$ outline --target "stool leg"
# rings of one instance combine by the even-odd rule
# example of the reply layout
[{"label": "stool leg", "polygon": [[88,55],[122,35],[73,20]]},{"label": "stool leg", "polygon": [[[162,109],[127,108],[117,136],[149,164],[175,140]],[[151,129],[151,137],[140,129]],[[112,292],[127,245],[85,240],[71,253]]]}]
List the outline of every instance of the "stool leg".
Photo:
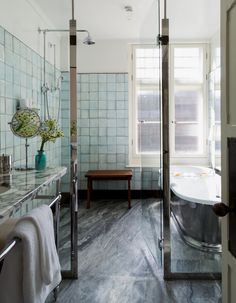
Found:
[{"label": "stool leg", "polygon": [[131,192],[130,179],[128,181],[128,209],[132,208],[131,207]]},{"label": "stool leg", "polygon": [[91,178],[88,177],[87,184],[87,203],[86,208],[89,209],[90,207],[91,196],[92,186],[92,182]]}]

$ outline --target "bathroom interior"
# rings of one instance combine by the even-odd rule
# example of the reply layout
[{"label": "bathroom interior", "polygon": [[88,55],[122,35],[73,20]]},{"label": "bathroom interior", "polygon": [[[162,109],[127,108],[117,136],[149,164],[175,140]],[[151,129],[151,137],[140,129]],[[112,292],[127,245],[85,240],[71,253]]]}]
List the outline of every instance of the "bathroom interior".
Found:
[{"label": "bathroom interior", "polygon": [[[55,220],[56,242],[62,273],[62,281],[58,289],[49,293],[46,302],[132,302],[221,302],[221,229],[220,220],[212,210],[214,204],[221,202],[221,117],[220,6],[220,0],[182,0],[177,3],[173,0],[110,1],[60,0],[12,0],[1,1],[0,20],[0,154],[2,158],[10,156],[11,168],[7,175],[0,173],[0,223],[4,223],[9,217],[18,219],[41,205],[59,201],[60,205],[53,205]],[[88,179],[87,171],[131,170],[131,208],[127,209],[127,183],[122,180],[101,180],[94,182],[90,209],[86,207]],[[60,131],[55,140],[43,144],[47,168],[35,170],[37,153],[42,143],[39,133],[47,129],[46,120],[56,120]],[[19,114],[32,111],[35,115],[34,121],[38,127],[36,133],[19,133],[19,127],[14,124]],[[5,251],[0,242],[0,259],[4,266]],[[166,24],[161,21],[169,18],[169,34],[165,33]],[[19,245],[16,240],[12,249],[16,250]],[[162,101],[167,95],[168,106]],[[167,172],[169,176],[167,182],[163,175]],[[168,194],[165,198],[166,182],[168,186]],[[164,147],[168,140],[168,154]],[[164,40],[169,35],[169,41]]]}]

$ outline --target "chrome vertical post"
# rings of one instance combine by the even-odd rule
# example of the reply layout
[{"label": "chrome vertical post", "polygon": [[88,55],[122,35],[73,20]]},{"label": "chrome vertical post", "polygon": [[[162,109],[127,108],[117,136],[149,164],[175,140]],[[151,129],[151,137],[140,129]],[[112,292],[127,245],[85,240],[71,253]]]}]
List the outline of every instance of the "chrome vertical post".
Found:
[{"label": "chrome vertical post", "polygon": [[57,180],[56,181],[56,197],[59,197],[56,203],[55,204],[55,222],[54,226],[55,234],[55,240],[57,249],[59,250],[59,235],[60,217],[60,208],[61,194],[60,190],[61,180],[59,179]]},{"label": "chrome vertical post", "polygon": [[[57,179],[59,180],[56,180],[56,191],[55,196],[59,198],[58,199],[55,204],[54,224],[54,230],[56,247],[59,254],[59,235],[60,217],[60,205],[61,195],[60,191],[61,179]],[[57,301],[59,289],[59,284],[54,290],[53,292],[54,296],[54,300]]]},{"label": "chrome vertical post", "polygon": [[170,272],[170,259],[171,255],[170,244],[170,164],[169,141],[169,20],[165,18],[166,19],[162,19],[162,34],[159,38],[159,43],[161,44],[162,56],[162,119],[163,123],[162,130],[162,143],[163,165],[163,199],[164,235],[164,278],[167,278]]},{"label": "chrome vertical post", "polygon": [[44,118],[43,116],[44,122],[47,118],[47,113],[46,96],[47,92],[46,77],[46,31],[43,31],[43,39],[44,43],[43,50],[43,85],[41,89],[43,94],[43,98],[44,114]]},{"label": "chrome vertical post", "polygon": [[54,85],[53,89],[56,90],[57,86],[56,79],[56,46],[57,45],[53,44],[53,48],[54,60],[54,72],[53,70],[54,76],[54,84],[52,85]]},{"label": "chrome vertical post", "polygon": [[[42,88],[43,93],[45,98],[48,88],[45,82],[46,81],[45,76],[46,69],[45,67],[46,51],[45,46],[46,32],[69,32],[70,38],[70,47],[69,51],[70,61],[70,145],[71,149],[70,166],[70,208],[71,230],[71,247],[70,256],[71,266],[70,270],[63,270],[62,273],[63,278],[75,279],[78,278],[78,225],[77,217],[78,211],[77,168],[77,82],[76,59],[77,45],[76,32],[87,32],[87,30],[76,30],[76,21],[74,18],[74,0],[72,0],[72,18],[69,22],[69,30],[57,29],[50,30],[48,29],[43,30],[44,36],[44,78],[44,84]],[[38,32],[41,32],[40,28]]]},{"label": "chrome vertical post", "polygon": [[69,22],[70,36],[70,124],[70,135],[71,157],[70,185],[70,201],[71,223],[71,273],[73,278],[78,278],[78,254],[77,241],[78,235],[77,218],[78,208],[77,185],[77,90],[76,67],[76,52],[77,48],[76,37],[76,20],[73,19],[73,13],[72,18]]}]

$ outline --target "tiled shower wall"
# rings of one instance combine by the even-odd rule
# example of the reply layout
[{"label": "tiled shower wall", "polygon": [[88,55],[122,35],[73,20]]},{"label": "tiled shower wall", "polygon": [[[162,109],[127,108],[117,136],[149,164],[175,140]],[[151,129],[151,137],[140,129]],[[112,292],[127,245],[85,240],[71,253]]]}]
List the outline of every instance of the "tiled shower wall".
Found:
[{"label": "tiled shower wall", "polygon": [[[16,106],[19,99],[28,99],[32,101],[32,107],[38,109],[39,115],[43,117],[43,97],[41,92],[41,88],[43,83],[43,58],[15,37],[1,27],[0,28],[0,153],[10,154],[13,158],[13,166],[25,166],[25,139],[20,138],[13,135],[8,124],[16,111]],[[60,138],[55,144],[51,143],[46,143],[45,149],[47,156],[48,166],[59,165],[61,160],[61,142]],[[40,145],[40,138],[36,137],[28,140],[29,145],[29,165],[34,167],[34,157]],[[55,118],[59,105],[59,91],[49,92],[48,94],[49,100],[49,110]],[[53,66],[47,62],[46,65],[46,81],[50,87],[54,87],[53,78]],[[57,78],[61,75],[57,69]]]},{"label": "tiled shower wall", "polygon": [[[128,136],[129,132],[128,127],[128,74],[124,73],[93,74],[77,74],[77,81],[78,117],[78,166],[79,188],[86,189],[86,179],[84,176],[87,170],[100,169],[123,169],[128,167]],[[68,137],[69,133],[69,73],[64,71],[62,85],[62,123],[63,129],[66,135],[62,140],[62,165],[69,166],[69,159],[70,153]],[[132,189],[158,189],[158,168],[132,168],[133,172]],[[99,182],[93,187],[99,189],[123,189],[127,187],[124,181],[116,182],[110,182]],[[69,191],[69,186],[68,175],[63,180],[63,191]]]}]

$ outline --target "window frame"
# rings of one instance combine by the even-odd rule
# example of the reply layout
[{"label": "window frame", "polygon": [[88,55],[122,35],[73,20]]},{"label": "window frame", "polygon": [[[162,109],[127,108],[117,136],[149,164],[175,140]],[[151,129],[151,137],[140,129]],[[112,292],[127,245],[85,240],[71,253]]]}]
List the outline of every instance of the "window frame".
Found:
[{"label": "window frame", "polygon": [[[207,75],[209,71],[209,43],[174,43],[170,44],[169,55],[170,59],[169,64],[169,88],[170,104],[169,108],[170,128],[170,160],[173,165],[181,164],[204,165],[208,165],[208,139],[207,141],[208,131],[207,127],[208,123],[208,109],[207,102],[208,90]],[[203,50],[203,77],[205,77],[205,81],[203,81],[203,120],[202,118],[203,126],[203,130],[202,134],[203,138],[203,149],[202,153],[192,155],[190,154],[182,154],[174,152],[175,126],[171,121],[174,121],[174,110],[175,106],[174,99],[174,51],[175,47],[201,47]],[[135,52],[137,48],[158,48],[158,46],[151,44],[131,44],[129,50],[129,56],[130,60],[129,69],[129,166],[133,167],[137,166],[156,167],[160,166],[161,160],[161,153],[140,154],[136,153],[137,135],[137,129],[136,124],[137,120],[136,75],[136,63]]]},{"label": "window frame", "polygon": [[[145,49],[143,48],[151,49],[149,48],[158,49],[158,46],[149,44],[131,44],[129,50],[130,50],[129,59],[130,57],[129,72],[129,166],[135,167],[136,166],[145,166],[149,167],[154,166],[160,166],[160,157],[161,153],[147,153],[139,154],[135,151],[138,144],[137,125],[137,116],[138,112],[137,109],[138,105],[136,91],[137,93],[135,78],[136,80],[136,60],[135,53],[136,49],[140,48]],[[155,85],[151,86],[148,87],[155,89]]]},{"label": "window frame", "polygon": [[[208,132],[207,128],[208,122],[208,108],[207,104],[208,92],[208,88],[207,77],[209,69],[208,50],[208,45],[205,43],[174,43],[170,45],[170,73],[169,77],[170,89],[170,110],[169,114],[170,120],[170,156],[172,164],[183,164],[208,165],[208,153],[207,155],[208,147],[208,142],[207,138]],[[189,48],[201,47],[203,50],[203,80],[205,76],[205,81],[203,81],[203,87],[202,91],[203,95],[203,103],[202,105],[203,117],[202,121],[203,125],[202,135],[203,149],[201,153],[197,153],[193,155],[189,154],[181,154],[175,152],[175,123],[171,122],[175,120],[175,101],[174,90],[175,86],[174,77],[174,48],[182,48],[184,47]]]}]

